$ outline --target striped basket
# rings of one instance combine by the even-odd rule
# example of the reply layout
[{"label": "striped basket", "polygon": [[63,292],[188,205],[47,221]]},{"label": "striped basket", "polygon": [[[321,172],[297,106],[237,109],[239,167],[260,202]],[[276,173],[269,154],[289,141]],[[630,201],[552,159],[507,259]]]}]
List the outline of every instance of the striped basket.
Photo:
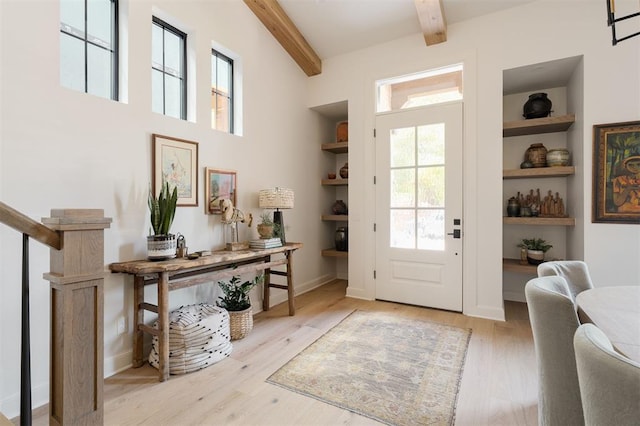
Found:
[{"label": "striped basket", "polygon": [[231,340],[236,340],[244,338],[251,331],[253,327],[253,319],[252,308],[250,307],[246,309],[241,311],[229,311],[230,329],[230,336]]}]

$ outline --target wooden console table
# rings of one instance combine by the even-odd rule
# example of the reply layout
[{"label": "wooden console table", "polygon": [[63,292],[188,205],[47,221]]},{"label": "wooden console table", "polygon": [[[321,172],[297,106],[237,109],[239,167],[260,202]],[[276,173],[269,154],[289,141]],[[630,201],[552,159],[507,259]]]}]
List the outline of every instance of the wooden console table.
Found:
[{"label": "wooden console table", "polygon": [[[110,264],[109,269],[113,272],[127,273],[134,276],[134,311],[133,366],[137,368],[143,365],[143,336],[145,332],[158,337],[159,357],[159,381],[169,380],[169,291],[201,284],[217,284],[217,280],[246,273],[264,271],[264,289],[263,310],[269,310],[269,288],[287,289],[288,293],[289,315],[295,315],[292,256],[294,251],[302,247],[302,243],[287,243],[282,247],[260,250],[224,251],[214,251],[212,255],[193,259],[182,258],[160,261],[140,260]],[[144,286],[157,284],[157,305],[144,302]],[[144,310],[158,314],[158,324],[157,328],[144,324]],[[270,282],[270,274],[286,276],[286,285],[274,284]],[[284,264],[286,271],[275,271],[270,269]],[[272,260],[272,255],[283,255],[283,258]]]}]

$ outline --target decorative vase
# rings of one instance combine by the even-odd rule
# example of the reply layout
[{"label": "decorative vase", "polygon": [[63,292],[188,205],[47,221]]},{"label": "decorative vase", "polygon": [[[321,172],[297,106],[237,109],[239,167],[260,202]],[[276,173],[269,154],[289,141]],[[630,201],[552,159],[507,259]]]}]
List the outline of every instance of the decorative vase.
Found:
[{"label": "decorative vase", "polygon": [[177,245],[176,235],[172,234],[166,235],[152,235],[147,237],[147,257],[151,260],[162,260],[176,257]]},{"label": "decorative vase", "polygon": [[552,105],[552,101],[548,98],[546,93],[535,93],[530,95],[529,94],[529,98],[523,107],[523,116],[527,119],[540,118],[549,116],[551,111]]},{"label": "decorative vase", "polygon": [[525,160],[531,162],[535,168],[542,167],[546,167],[546,160],[547,150],[542,143],[534,143],[526,150],[525,155]]},{"label": "decorative vase", "polygon": [[228,311],[229,315],[230,329],[230,340],[236,340],[244,338],[251,331],[253,327],[253,321],[252,306],[244,310],[240,311]]},{"label": "decorative vase", "polygon": [[274,226],[273,225],[269,225],[262,223],[261,223],[257,225],[257,230],[259,234],[261,239],[267,239],[272,237],[273,233]]},{"label": "decorative vase", "polygon": [[527,253],[527,249],[523,247],[523,248],[520,249],[520,264],[524,265],[528,264]]},{"label": "decorative vase", "polygon": [[339,142],[347,142],[348,140],[348,123],[349,122],[345,121],[337,124],[336,131],[336,141]]},{"label": "decorative vase", "polygon": [[552,149],[547,152],[546,156],[546,160],[547,166],[551,167],[562,166],[567,166],[569,163],[569,159],[570,155],[569,150],[565,149]]},{"label": "decorative vase", "polygon": [[348,251],[348,231],[347,227],[340,227],[336,229],[335,238],[335,247],[337,251],[344,251],[344,252]]},{"label": "decorative vase", "polygon": [[507,209],[507,213],[508,217],[517,217],[520,211],[520,204],[517,198],[516,197],[512,197],[508,200]]},{"label": "decorative vase", "polygon": [[534,265],[538,265],[542,263],[543,263],[545,253],[541,250],[527,250],[527,260],[529,264]]},{"label": "decorative vase", "polygon": [[340,176],[344,179],[347,179],[348,177],[348,161],[339,171]]},{"label": "decorative vase", "polygon": [[332,211],[334,215],[346,215],[348,211],[346,205],[343,200],[338,200],[333,204],[332,209]]}]

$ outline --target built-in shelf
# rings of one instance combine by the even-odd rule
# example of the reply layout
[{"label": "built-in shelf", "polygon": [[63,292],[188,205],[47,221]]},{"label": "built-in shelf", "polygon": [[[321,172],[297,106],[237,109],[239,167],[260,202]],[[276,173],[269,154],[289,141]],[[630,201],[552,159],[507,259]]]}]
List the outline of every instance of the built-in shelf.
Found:
[{"label": "built-in shelf", "polygon": [[347,258],[348,256],[348,252],[344,251],[338,251],[334,249],[325,249],[323,250],[322,251],[322,256],[327,257],[338,257]]},{"label": "built-in shelf", "polygon": [[507,169],[503,170],[503,179],[539,178],[550,177],[564,177],[576,174],[575,173],[575,166],[557,166],[555,167],[546,167],[522,169]]},{"label": "built-in shelf", "polygon": [[322,185],[329,186],[344,186],[348,185],[348,179],[322,179]]},{"label": "built-in shelf", "polygon": [[562,132],[568,130],[575,121],[575,115],[573,114],[554,117],[547,117],[534,119],[520,120],[503,123],[503,136],[506,137],[547,133]]},{"label": "built-in shelf", "polygon": [[530,225],[553,226],[575,226],[575,218],[569,217],[503,217],[503,223],[509,225]]},{"label": "built-in shelf", "polygon": [[535,275],[537,275],[537,266],[528,264],[521,264],[519,259],[503,258],[503,270],[511,272],[524,273]]},{"label": "built-in shelf", "polygon": [[326,143],[321,145],[321,149],[324,151],[327,151],[335,154],[346,153],[348,152],[348,142],[336,142],[332,143]]},{"label": "built-in shelf", "polygon": [[322,220],[325,221],[348,222],[348,215],[322,215]]}]

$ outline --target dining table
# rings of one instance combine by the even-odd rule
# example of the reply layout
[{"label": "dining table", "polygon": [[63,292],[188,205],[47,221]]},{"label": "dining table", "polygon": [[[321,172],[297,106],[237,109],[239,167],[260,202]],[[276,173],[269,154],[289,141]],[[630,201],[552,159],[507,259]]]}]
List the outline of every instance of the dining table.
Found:
[{"label": "dining table", "polygon": [[579,319],[581,323],[592,323],[602,330],[611,342],[617,352],[640,364],[640,285],[638,286],[614,286],[598,287],[586,290],[578,294],[576,298]]}]

